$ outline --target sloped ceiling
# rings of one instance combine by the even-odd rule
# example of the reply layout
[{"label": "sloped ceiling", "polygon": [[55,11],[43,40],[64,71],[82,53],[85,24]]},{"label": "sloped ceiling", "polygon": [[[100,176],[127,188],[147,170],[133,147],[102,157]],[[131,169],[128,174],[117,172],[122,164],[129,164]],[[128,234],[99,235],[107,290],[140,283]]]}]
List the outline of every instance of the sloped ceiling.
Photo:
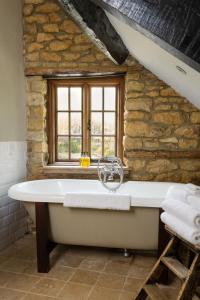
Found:
[{"label": "sloped ceiling", "polygon": [[[112,48],[119,48],[115,42],[116,38],[112,39],[109,35],[109,30],[106,30],[105,24],[102,25],[102,17],[97,20],[98,15],[95,11],[99,9],[96,5],[104,10],[109,20],[105,23],[111,22],[110,29],[112,24],[117,33],[114,35],[119,39],[118,34],[121,38],[125,46],[133,57],[134,57],[144,66],[193,103],[196,107],[200,108],[200,0],[87,0],[83,1],[79,0],[59,0],[67,9],[71,5],[79,15],[79,19],[83,20],[89,29],[94,31],[99,37],[102,42],[101,31],[103,30],[107,40],[113,40]],[[93,10],[95,17],[90,18]],[[89,12],[89,20],[85,17]],[[99,16],[103,16],[102,11]],[[94,25],[98,22],[98,26]],[[80,6],[83,8],[81,11]],[[109,50],[109,53],[113,52]]]},{"label": "sloped ceiling", "polygon": [[160,45],[169,52],[179,57],[185,62],[200,71],[200,0],[90,0],[96,3],[109,12],[110,12]]},{"label": "sloped ceiling", "polygon": [[139,62],[156,75],[193,103],[197,107],[200,109],[200,73],[190,66],[179,59],[162,48],[156,43],[139,32],[130,26],[119,20],[119,19],[107,12],[106,12],[109,19],[112,24],[120,35],[125,44],[132,56],[136,58]]},{"label": "sloped ceiling", "polygon": [[132,56],[138,59],[139,62],[195,105],[200,109],[200,0],[90,0],[100,6],[104,9],[110,21],[116,30],[120,35],[124,43]]}]

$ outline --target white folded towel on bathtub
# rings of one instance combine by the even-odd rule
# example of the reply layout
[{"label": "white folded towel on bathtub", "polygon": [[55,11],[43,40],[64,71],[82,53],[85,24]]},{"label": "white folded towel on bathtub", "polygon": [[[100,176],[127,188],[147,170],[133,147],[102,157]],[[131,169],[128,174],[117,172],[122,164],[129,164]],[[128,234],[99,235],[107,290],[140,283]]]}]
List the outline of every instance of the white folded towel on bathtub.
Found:
[{"label": "white folded towel on bathtub", "polygon": [[73,192],[75,193],[66,193],[63,204],[63,206],[67,207],[78,208],[87,208],[100,209],[121,210],[130,210],[131,200],[131,196],[127,194],[107,193],[101,194],[103,193],[79,193]]},{"label": "white folded towel on bathtub", "polygon": [[200,211],[197,210],[192,207],[188,204],[178,200],[174,199],[170,198],[172,199],[168,199],[162,202],[162,207],[167,213],[171,214],[191,226],[195,226],[200,229]]},{"label": "white folded towel on bathtub", "polygon": [[193,244],[199,244],[200,242],[200,231],[196,228],[193,225],[193,227],[186,224],[181,220],[172,215],[165,212],[161,214],[161,219],[163,223],[164,223],[176,233],[182,237],[186,240]]}]

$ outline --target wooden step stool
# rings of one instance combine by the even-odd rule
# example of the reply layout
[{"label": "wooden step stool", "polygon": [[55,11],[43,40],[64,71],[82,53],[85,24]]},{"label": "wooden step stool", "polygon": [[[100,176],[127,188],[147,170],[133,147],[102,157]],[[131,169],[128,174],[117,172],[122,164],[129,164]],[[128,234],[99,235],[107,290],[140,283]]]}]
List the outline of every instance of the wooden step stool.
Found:
[{"label": "wooden step stool", "polygon": [[[200,245],[194,245],[188,242],[167,227],[165,228],[171,236],[170,240],[160,257],[150,272],[142,287],[137,296],[134,300],[142,300],[146,299],[159,300],[170,300],[162,291],[159,287],[159,284],[163,283],[167,284],[169,270],[179,278],[181,282],[181,287],[177,297],[172,299],[181,300],[191,300],[194,295],[195,295],[197,286],[199,285],[200,271]],[[180,252],[182,246],[182,253],[184,249],[187,256],[183,258]]]}]

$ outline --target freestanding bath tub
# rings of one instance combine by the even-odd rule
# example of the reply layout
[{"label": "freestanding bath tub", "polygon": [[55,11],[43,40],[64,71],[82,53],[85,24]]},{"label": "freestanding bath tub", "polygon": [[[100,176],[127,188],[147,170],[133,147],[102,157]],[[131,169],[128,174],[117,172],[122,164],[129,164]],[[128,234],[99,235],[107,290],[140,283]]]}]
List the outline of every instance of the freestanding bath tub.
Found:
[{"label": "freestanding bath tub", "polygon": [[107,192],[98,180],[80,180],[58,179],[50,179],[48,180],[41,180],[19,183],[10,188],[9,193],[10,197],[17,200],[23,201],[27,210],[35,223],[35,204],[40,203],[48,203],[49,225],[49,238],[52,242],[67,244],[119,248],[151,250],[156,250],[158,246],[159,210],[168,189],[173,183],[145,182],[133,181],[129,181],[121,185],[117,193],[125,193],[131,195],[131,211],[97,210],[98,209],[71,208],[63,207],[63,200],[66,192],[88,192],[105,193]]}]

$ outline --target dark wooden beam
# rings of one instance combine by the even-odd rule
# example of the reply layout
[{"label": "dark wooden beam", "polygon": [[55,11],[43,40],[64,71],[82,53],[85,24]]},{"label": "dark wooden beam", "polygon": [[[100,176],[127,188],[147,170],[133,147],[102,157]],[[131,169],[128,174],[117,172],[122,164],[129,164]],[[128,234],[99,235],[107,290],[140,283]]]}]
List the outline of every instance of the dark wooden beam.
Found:
[{"label": "dark wooden beam", "polygon": [[121,38],[114,28],[110,22],[103,9],[98,6],[94,3],[89,0],[58,0],[68,14],[70,14],[79,25],[82,29],[100,49],[103,53],[111,59],[117,64],[121,64],[124,63],[129,54],[129,52],[123,42]]},{"label": "dark wooden beam", "polygon": [[184,62],[193,68],[200,72],[200,1],[194,0],[90,0],[123,22],[129,25],[156,43],[171,54]]}]

